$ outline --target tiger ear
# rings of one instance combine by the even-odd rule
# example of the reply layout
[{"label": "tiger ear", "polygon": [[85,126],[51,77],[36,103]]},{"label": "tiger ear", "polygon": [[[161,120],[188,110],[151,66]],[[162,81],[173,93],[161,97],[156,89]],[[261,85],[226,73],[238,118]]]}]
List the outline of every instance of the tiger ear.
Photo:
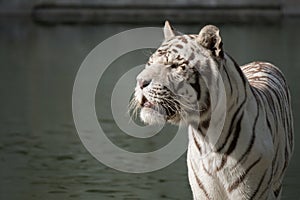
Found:
[{"label": "tiger ear", "polygon": [[200,32],[197,39],[197,42],[204,47],[208,49],[212,52],[214,56],[220,57],[224,57],[223,46],[222,39],[221,38],[219,29],[216,26],[212,25],[208,25],[204,27],[203,27]]},{"label": "tiger ear", "polygon": [[167,40],[175,36],[176,35],[174,30],[172,26],[170,25],[169,21],[165,21],[164,32],[164,36],[165,40]]}]

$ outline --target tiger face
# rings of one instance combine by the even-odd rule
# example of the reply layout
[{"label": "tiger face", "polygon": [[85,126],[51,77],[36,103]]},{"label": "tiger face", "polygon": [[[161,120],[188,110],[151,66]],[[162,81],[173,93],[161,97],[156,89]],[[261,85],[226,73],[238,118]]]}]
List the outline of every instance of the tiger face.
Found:
[{"label": "tiger face", "polygon": [[135,108],[140,108],[140,117],[142,121],[148,124],[160,124],[166,122],[177,124],[182,120],[189,123],[193,118],[198,119],[201,111],[205,110],[209,106],[207,102],[208,94],[206,85],[209,80],[207,78],[212,73],[210,65],[218,65],[217,61],[211,50],[199,42],[199,35],[177,35],[167,21],[164,28],[165,40],[150,58],[144,69],[137,77],[137,83],[134,94],[133,103]]}]

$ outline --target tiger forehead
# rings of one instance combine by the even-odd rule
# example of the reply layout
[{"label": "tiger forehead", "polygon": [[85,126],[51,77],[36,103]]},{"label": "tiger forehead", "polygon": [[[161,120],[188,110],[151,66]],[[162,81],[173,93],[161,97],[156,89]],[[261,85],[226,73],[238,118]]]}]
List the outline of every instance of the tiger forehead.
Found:
[{"label": "tiger forehead", "polygon": [[167,64],[173,63],[175,60],[177,63],[188,64],[188,61],[183,57],[176,51],[174,51],[175,49],[172,50],[172,52],[168,50],[158,49],[156,53],[152,56],[150,57],[149,64],[152,63],[153,63],[153,61],[160,63]]},{"label": "tiger forehead", "polygon": [[196,39],[196,35],[179,35],[181,36],[176,36],[173,38],[164,42],[157,50],[153,55],[150,62],[154,60],[160,62],[164,63],[168,63],[173,60],[175,60],[179,61],[184,59],[187,60],[192,60],[195,58],[195,54],[199,54],[200,53],[199,48],[195,39]]},{"label": "tiger forehead", "polygon": [[176,36],[173,38],[169,40],[164,43],[163,43],[161,47],[164,48],[173,47],[178,49],[182,49],[184,46],[188,45],[192,45],[194,42],[196,38],[196,36],[194,35],[179,35],[181,36]]},{"label": "tiger forehead", "polygon": [[158,55],[163,55],[173,53],[178,53],[184,51],[184,52],[188,50],[195,51],[195,49],[197,49],[195,42],[195,36],[191,35],[180,35],[182,36],[177,36],[165,42],[159,47],[157,51]]}]

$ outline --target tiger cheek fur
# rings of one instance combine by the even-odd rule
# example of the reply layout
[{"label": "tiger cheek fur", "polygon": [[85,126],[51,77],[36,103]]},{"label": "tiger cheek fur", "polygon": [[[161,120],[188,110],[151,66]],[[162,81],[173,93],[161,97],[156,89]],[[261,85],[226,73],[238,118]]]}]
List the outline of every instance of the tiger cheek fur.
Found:
[{"label": "tiger cheek fur", "polygon": [[[282,182],[293,151],[293,123],[290,94],[283,75],[280,70],[270,63],[260,62],[253,62],[241,67],[224,51],[219,29],[211,25],[206,26],[196,35],[181,35],[175,32],[167,21],[164,28],[165,41],[150,58],[144,70],[138,75],[133,104],[135,108],[141,108],[140,117],[145,123],[152,124],[167,122],[178,124],[181,120],[189,125],[189,142],[187,156],[187,161],[189,180],[194,199],[221,200],[241,200],[256,199],[263,200],[280,199],[282,188]],[[220,134],[216,143],[211,143],[211,137],[218,133],[211,132],[207,135],[209,129],[218,125],[219,121],[213,119],[212,112],[218,112],[217,107],[211,101],[213,97],[219,97],[220,90],[216,88],[214,95],[208,88],[214,80],[224,84],[226,99],[217,98],[216,105],[221,104],[226,105],[226,117]]]}]

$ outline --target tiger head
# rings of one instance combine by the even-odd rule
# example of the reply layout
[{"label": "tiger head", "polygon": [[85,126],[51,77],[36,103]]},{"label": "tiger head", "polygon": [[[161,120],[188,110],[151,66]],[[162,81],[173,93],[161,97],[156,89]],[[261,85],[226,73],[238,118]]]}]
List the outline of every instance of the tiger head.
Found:
[{"label": "tiger head", "polygon": [[164,41],[161,45],[149,59],[144,69],[137,77],[137,84],[135,90],[134,97],[132,101],[135,109],[140,108],[140,117],[142,121],[148,124],[160,124],[166,122],[177,124],[182,120],[189,122],[195,118],[199,118],[200,112],[204,112],[208,110],[210,106],[208,90],[207,84],[209,84],[210,78],[215,72],[211,66],[218,67],[223,58],[223,54],[221,38],[217,27],[210,25],[204,27],[198,35],[184,35],[176,33],[167,20],[164,29]]}]

